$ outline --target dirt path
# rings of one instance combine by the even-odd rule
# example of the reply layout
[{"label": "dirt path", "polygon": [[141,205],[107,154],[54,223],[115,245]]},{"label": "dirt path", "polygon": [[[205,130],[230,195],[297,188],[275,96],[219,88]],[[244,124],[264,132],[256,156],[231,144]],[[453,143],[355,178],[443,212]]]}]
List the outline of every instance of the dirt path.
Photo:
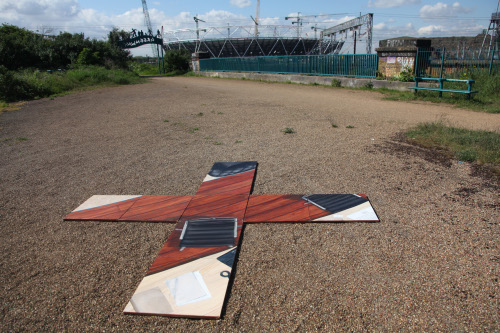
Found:
[{"label": "dirt path", "polygon": [[[160,78],[146,84],[97,90],[30,102],[17,111],[7,112],[0,116],[0,299],[0,330],[106,331],[310,331],[314,330],[395,331],[495,331],[500,326],[500,270],[498,185],[475,175],[469,164],[430,158],[428,154],[394,139],[397,132],[424,121],[442,121],[453,126],[500,131],[500,115],[478,113],[439,105],[383,101],[378,93],[317,87],[202,78]],[[62,217],[93,194],[193,194],[214,161],[257,160],[259,165],[254,194],[303,193],[367,193],[383,222],[376,224],[266,224],[246,226],[234,280],[223,319],[212,321],[122,315],[123,309],[171,230],[172,224],[130,223],[62,222]],[[297,133],[286,135],[280,130],[290,126]]]}]

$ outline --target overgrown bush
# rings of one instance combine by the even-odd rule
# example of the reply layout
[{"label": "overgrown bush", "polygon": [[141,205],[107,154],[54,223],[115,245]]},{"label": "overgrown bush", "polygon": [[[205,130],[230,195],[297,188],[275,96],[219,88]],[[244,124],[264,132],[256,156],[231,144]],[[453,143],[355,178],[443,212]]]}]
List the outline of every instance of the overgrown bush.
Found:
[{"label": "overgrown bush", "polygon": [[413,81],[414,80],[414,76],[412,68],[408,66],[406,66],[400,73],[395,76],[395,77],[398,81],[409,82]]},{"label": "overgrown bush", "polygon": [[167,72],[172,72],[176,71],[181,72],[186,72],[189,70],[191,58],[189,51],[184,49],[180,50],[170,50],[165,53],[165,68]]},{"label": "overgrown bush", "polygon": [[136,73],[126,70],[115,69],[111,70],[97,66],[79,67],[71,70],[51,73],[30,70],[16,71],[8,71],[4,66],[0,66],[0,100],[8,102],[46,97],[51,95],[63,93],[67,91],[89,86],[112,84],[128,84],[137,83],[141,80]]}]

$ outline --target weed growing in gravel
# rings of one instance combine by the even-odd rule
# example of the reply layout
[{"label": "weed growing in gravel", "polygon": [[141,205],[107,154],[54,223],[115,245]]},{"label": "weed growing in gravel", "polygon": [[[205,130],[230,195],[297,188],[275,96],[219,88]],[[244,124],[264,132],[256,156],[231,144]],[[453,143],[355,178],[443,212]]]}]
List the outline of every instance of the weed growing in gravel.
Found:
[{"label": "weed growing in gravel", "polygon": [[334,87],[341,87],[341,81],[338,79],[332,79],[331,86]]},{"label": "weed growing in gravel", "polygon": [[235,143],[241,143],[244,141],[240,140],[236,140]]},{"label": "weed growing in gravel", "polygon": [[196,127],[197,128],[193,128],[188,131],[190,133],[194,133],[200,129]]},{"label": "weed growing in gravel", "polygon": [[15,139],[20,142],[29,140],[29,138],[25,137],[19,137]]},{"label": "weed growing in gravel", "polygon": [[225,114],[222,112],[217,112],[218,116],[219,115]]},{"label": "weed growing in gravel", "polygon": [[284,134],[291,134],[295,133],[294,129],[292,128],[287,127],[281,130]]},{"label": "weed growing in gravel", "polygon": [[164,122],[169,122],[169,120],[167,119],[165,119]]},{"label": "weed growing in gravel", "polygon": [[484,131],[476,131],[460,128],[449,127],[437,122],[435,123],[423,123],[405,133],[406,135],[420,145],[429,148],[437,148],[441,151],[445,151],[447,155],[453,156],[462,161],[484,163],[491,164],[496,171],[500,172],[500,133]]},{"label": "weed growing in gravel", "polygon": [[204,115],[204,113],[203,112],[199,112],[196,116],[200,117]]},{"label": "weed growing in gravel", "polygon": [[355,127],[352,125],[347,125],[346,128],[351,129]]},{"label": "weed growing in gravel", "polygon": [[224,143],[217,141],[216,142],[215,140],[214,145],[221,145]]},{"label": "weed growing in gravel", "polygon": [[370,81],[366,83],[363,85],[364,88],[369,89],[373,89],[373,85],[374,86],[372,82]]},{"label": "weed growing in gravel", "polygon": [[331,123],[331,127],[334,128],[338,128],[338,125],[334,123]]}]

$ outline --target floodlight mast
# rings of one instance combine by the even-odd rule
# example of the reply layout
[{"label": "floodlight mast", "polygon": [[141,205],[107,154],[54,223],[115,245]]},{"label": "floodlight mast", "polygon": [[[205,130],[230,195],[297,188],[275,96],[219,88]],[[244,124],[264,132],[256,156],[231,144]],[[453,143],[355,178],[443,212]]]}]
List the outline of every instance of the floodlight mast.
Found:
[{"label": "floodlight mast", "polygon": [[258,29],[259,21],[259,16],[260,0],[257,0],[256,3],[256,17],[254,21],[255,23],[255,36],[258,37],[259,35]]},{"label": "floodlight mast", "polygon": [[492,13],[490,23],[486,32],[485,33],[484,37],[478,57],[480,57],[483,50],[484,45],[488,35],[490,35],[491,31],[491,36],[488,51],[488,58],[494,47],[496,47],[496,51],[500,53],[498,45],[498,41],[500,33],[500,11],[499,13],[500,0],[499,0],[497,4],[496,12]]},{"label": "floodlight mast", "polygon": [[[142,4],[144,16],[145,16],[144,21],[145,19],[145,24],[148,30],[149,35],[153,35],[153,31],[151,22],[147,5],[146,0],[142,0]],[[154,45],[156,44],[151,44],[153,55],[156,58],[158,58],[158,51],[156,46]]]},{"label": "floodlight mast", "polygon": [[195,17],[193,17],[193,18],[196,24],[196,30],[197,38],[199,41],[199,22],[203,22],[206,23],[205,21],[198,18],[198,14],[197,13]]}]

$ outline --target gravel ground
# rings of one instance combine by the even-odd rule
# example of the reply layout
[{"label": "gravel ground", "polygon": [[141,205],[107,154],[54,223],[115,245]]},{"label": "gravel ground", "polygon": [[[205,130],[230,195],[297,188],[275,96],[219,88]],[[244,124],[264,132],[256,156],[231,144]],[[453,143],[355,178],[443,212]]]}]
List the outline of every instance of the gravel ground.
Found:
[{"label": "gravel ground", "polygon": [[[0,118],[0,299],[0,331],[316,331],[499,331],[500,324],[499,181],[482,177],[471,165],[443,159],[399,140],[397,133],[422,121],[441,121],[450,125],[500,131],[500,115],[480,113],[433,104],[385,101],[375,92],[232,80],[181,77],[152,79],[148,84],[101,89],[27,103],[18,111],[5,112]],[[214,161],[258,160],[259,164],[253,194],[367,193],[382,223],[260,224],[245,226],[239,259],[222,320],[198,320],[122,315],[122,311],[173,227],[170,223],[134,223],[63,222],[62,217],[93,194],[194,194]],[[280,132],[286,127],[295,129],[294,135]]]}]

